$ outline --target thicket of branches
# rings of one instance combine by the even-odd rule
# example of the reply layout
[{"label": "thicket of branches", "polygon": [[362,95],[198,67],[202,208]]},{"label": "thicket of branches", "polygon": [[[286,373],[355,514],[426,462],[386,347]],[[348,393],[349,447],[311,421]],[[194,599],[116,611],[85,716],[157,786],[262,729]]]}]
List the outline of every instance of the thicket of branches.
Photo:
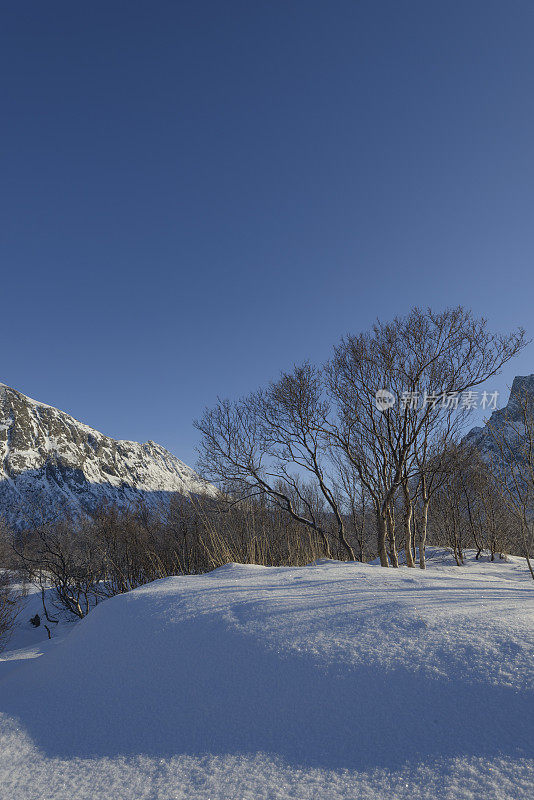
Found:
[{"label": "thicket of branches", "polygon": [[[63,519],[16,534],[2,530],[3,552],[2,563],[7,575],[17,575],[19,580],[31,583],[41,590],[44,621],[51,630],[62,616],[82,618],[101,600],[164,577],[206,572],[230,562],[253,563],[268,565],[304,565],[324,556],[323,542],[319,536],[278,509],[254,499],[237,504],[222,496],[219,501],[196,498],[178,498],[167,507],[149,511],[142,505],[126,512],[111,506],[102,507],[94,516],[73,520]],[[0,603],[4,596],[0,584]]]},{"label": "thicket of branches", "polygon": [[13,578],[8,572],[2,571],[0,574],[0,652],[7,642],[14,626],[17,615],[20,609],[24,593],[23,589],[19,587],[15,589]]}]

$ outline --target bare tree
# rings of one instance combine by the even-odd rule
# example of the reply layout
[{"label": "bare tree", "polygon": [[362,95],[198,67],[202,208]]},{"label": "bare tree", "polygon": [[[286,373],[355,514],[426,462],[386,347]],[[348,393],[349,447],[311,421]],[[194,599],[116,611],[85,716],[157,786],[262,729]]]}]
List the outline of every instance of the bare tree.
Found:
[{"label": "bare tree", "polygon": [[[409,488],[409,476],[422,467],[426,457],[422,455],[422,440],[428,452],[436,451],[436,442],[444,440],[444,427],[450,426],[451,412],[458,411],[457,398],[493,376],[526,345],[523,330],[505,335],[490,333],[485,319],[475,319],[470,311],[460,307],[439,313],[414,308],[408,316],[395,318],[391,323],[376,322],[371,332],[345,337],[335,349],[334,356],[327,368],[330,395],[339,410],[339,423],[331,436],[373,499],[377,519],[378,549],[382,566],[389,566],[386,542],[389,530],[391,539],[392,502],[400,487]],[[405,494],[408,509],[405,520],[407,564],[412,567],[409,496]],[[376,394],[379,389],[388,390],[397,402],[383,409],[377,407]],[[394,546],[390,551],[394,565],[396,557]]]},{"label": "bare tree", "polygon": [[295,367],[291,373],[282,373],[279,380],[239,401],[219,400],[215,408],[206,410],[202,418],[193,423],[202,434],[200,468],[208,479],[228,488],[233,496],[241,500],[253,496],[268,496],[273,503],[282,508],[296,521],[315,530],[322,538],[326,555],[331,556],[327,527],[310,498],[310,481],[321,497],[335,522],[336,538],[350,559],[355,560],[354,551],[346,536],[343,513],[331,474],[332,466],[329,454],[331,428],[330,407],[324,395],[322,372],[308,364]]},{"label": "bare tree", "polygon": [[8,571],[2,570],[0,573],[0,651],[5,646],[12,632],[16,618],[20,610],[24,594],[22,590],[17,590],[13,585],[12,577]]},{"label": "bare tree", "polygon": [[[364,563],[369,550],[368,538],[370,525],[370,518],[373,512],[368,493],[363,485],[359,480],[356,472],[342,459],[338,457],[335,461],[336,465],[336,478],[338,493],[341,499],[339,504],[344,506],[350,522],[352,537],[356,543],[358,550],[357,559]],[[335,450],[333,455],[338,455]]]},{"label": "bare tree", "polygon": [[[104,577],[103,565],[98,553],[94,539],[88,533],[88,528],[80,524],[77,528],[68,517],[37,527],[13,543],[13,549],[20,561],[21,567],[25,569],[29,580],[40,589],[44,601],[44,589],[50,586],[53,590],[55,606],[80,619],[84,617],[98,600],[98,588]],[[48,619],[48,614],[43,604],[43,609]]]}]

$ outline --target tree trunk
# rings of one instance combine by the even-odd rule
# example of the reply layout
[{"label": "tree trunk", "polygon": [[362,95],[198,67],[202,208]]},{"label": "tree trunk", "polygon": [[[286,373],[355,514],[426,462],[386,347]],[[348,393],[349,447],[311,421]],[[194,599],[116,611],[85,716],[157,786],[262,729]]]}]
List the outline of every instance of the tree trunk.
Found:
[{"label": "tree trunk", "polygon": [[399,566],[397,553],[396,549],[395,532],[395,528],[393,515],[389,506],[388,507],[389,540],[390,545],[389,556],[392,567],[397,568]]},{"label": "tree trunk", "polygon": [[406,481],[403,485],[404,503],[404,526],[405,546],[406,566],[411,568],[415,567],[412,548],[412,539],[413,535],[412,530],[413,507],[408,484]]},{"label": "tree trunk", "polygon": [[321,538],[326,558],[331,559],[332,557],[331,551],[327,535],[322,529],[319,529],[318,532]]},{"label": "tree trunk", "polygon": [[389,563],[386,546],[387,530],[387,523],[386,512],[381,509],[377,510],[377,543],[381,566],[384,567],[389,567]]},{"label": "tree trunk", "polygon": [[427,528],[428,518],[429,498],[427,497],[423,499],[422,515],[421,524],[419,531],[419,565],[421,569],[426,569],[425,548],[426,544]]},{"label": "tree trunk", "polygon": [[530,529],[529,525],[525,520],[524,526],[522,526],[522,530],[524,546],[525,558],[532,578],[534,579],[534,569],[531,560],[530,556],[529,537],[529,533]]},{"label": "tree trunk", "polygon": [[341,520],[338,520],[338,536],[341,543],[346,551],[350,561],[355,561],[356,559],[353,548],[352,547],[347,540],[345,535],[343,523]]}]

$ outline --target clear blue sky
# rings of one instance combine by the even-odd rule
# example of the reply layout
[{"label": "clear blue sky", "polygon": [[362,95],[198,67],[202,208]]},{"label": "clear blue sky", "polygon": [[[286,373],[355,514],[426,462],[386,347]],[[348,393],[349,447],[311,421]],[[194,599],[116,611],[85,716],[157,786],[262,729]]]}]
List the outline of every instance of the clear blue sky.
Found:
[{"label": "clear blue sky", "polygon": [[[244,394],[301,359],[324,360],[340,334],[367,328],[377,315],[386,318],[418,304],[441,307],[462,302],[503,330],[522,324],[532,336],[534,291],[534,3],[518,1],[270,1],[42,2],[4,3],[0,36],[1,116],[0,276],[2,337],[1,380],[116,437],[159,441],[192,465],[197,435],[190,421],[217,397]],[[514,374],[534,372],[533,345],[495,384],[504,391]]]}]

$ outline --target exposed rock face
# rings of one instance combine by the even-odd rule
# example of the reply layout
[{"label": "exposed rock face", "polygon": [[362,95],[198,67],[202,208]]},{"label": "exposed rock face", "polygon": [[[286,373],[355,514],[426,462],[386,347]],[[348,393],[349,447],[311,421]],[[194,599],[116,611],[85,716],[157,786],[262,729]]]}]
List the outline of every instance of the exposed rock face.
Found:
[{"label": "exposed rock face", "polygon": [[62,411],[30,399],[16,390],[0,384],[0,515],[10,526],[21,529],[68,511],[75,515],[85,512],[90,513],[103,503],[113,503],[124,509],[142,500],[152,508],[169,501],[171,495],[215,494],[215,489],[204,481],[190,468],[158,444],[150,441],[144,444],[112,439],[81,423]]},{"label": "exposed rock face", "polygon": [[516,423],[521,422],[521,411],[517,401],[518,396],[523,398],[525,394],[534,401],[534,375],[518,376],[514,378],[508,403],[505,407],[493,412],[485,427],[474,427],[466,436],[464,441],[477,447],[484,459],[488,461],[492,460],[498,462],[500,458],[499,449],[490,431],[488,425],[501,434],[513,446],[514,433],[510,430],[510,423]]}]

